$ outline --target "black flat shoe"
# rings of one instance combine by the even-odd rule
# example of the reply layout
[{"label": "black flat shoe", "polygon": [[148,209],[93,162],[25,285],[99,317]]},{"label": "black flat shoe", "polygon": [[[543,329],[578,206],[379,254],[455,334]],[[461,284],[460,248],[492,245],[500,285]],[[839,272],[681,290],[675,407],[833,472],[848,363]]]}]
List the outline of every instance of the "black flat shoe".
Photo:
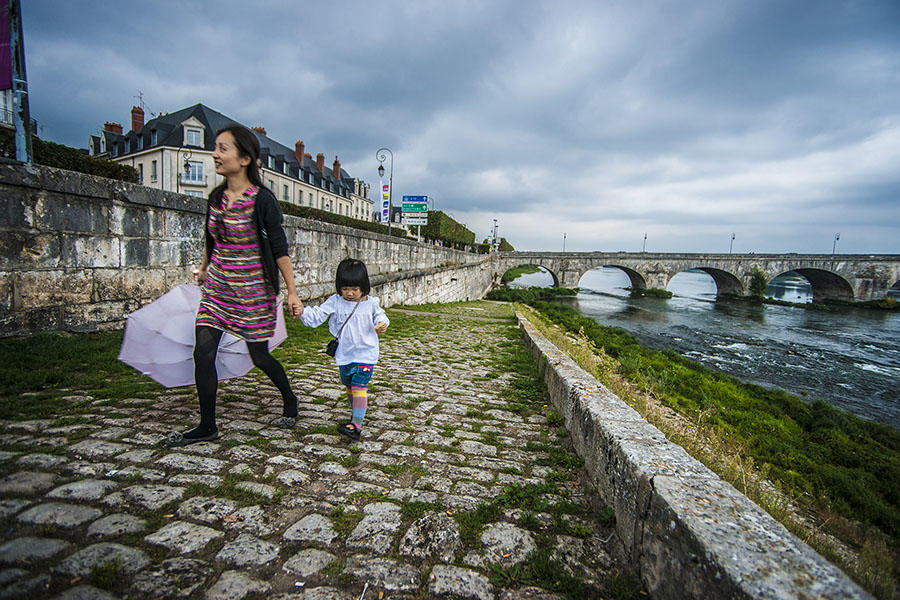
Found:
[{"label": "black flat shoe", "polygon": [[174,432],[170,433],[166,441],[166,445],[169,447],[180,447],[195,443],[207,441],[212,441],[218,439],[220,435],[217,429],[207,434],[195,437],[185,437],[185,435],[179,432]]},{"label": "black flat shoe", "polygon": [[361,436],[361,430],[355,427],[348,423],[349,424],[342,424],[337,426],[337,430],[340,434],[345,436],[355,441],[359,440]]}]

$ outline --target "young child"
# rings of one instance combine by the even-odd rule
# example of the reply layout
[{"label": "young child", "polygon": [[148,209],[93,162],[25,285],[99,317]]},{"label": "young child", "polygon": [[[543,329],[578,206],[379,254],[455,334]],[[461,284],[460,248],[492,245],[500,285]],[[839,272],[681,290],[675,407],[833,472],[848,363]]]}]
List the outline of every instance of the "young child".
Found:
[{"label": "young child", "polygon": [[389,321],[377,298],[369,295],[370,283],[366,267],[362,261],[348,258],[341,261],[337,268],[335,285],[337,293],[317,307],[304,307],[301,317],[302,322],[309,327],[316,327],[328,320],[330,333],[338,339],[338,346],[334,358],[339,370],[341,381],[346,387],[352,410],[351,422],[337,426],[339,433],[353,440],[359,440],[367,407],[367,385],[373,374],[373,369],[379,354],[379,343],[377,334],[383,333],[389,325]]}]

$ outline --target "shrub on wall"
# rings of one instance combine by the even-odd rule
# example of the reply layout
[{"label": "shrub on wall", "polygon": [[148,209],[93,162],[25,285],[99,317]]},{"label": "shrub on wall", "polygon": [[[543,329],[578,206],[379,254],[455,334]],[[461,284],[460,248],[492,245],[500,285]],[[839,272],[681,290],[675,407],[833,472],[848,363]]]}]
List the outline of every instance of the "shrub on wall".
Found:
[{"label": "shrub on wall", "polygon": [[[283,201],[279,201],[283,213],[289,215],[306,218],[373,232],[381,234],[388,235],[388,226],[380,223],[365,221],[349,217],[310,207],[300,206],[288,203]],[[403,238],[407,237],[406,231],[398,227],[393,227],[389,230],[391,236]]]},{"label": "shrub on wall", "polygon": [[[33,160],[37,164],[89,174],[138,184],[139,178],[137,170],[130,166],[90,156],[81,150],[49,141],[45,141],[33,136],[32,141]],[[0,128],[0,153],[7,158],[15,158],[15,148],[13,132],[4,128]]]},{"label": "shrub on wall", "polygon": [[755,267],[751,273],[749,288],[750,296],[761,299],[765,296],[768,285],[768,275],[758,267]]}]

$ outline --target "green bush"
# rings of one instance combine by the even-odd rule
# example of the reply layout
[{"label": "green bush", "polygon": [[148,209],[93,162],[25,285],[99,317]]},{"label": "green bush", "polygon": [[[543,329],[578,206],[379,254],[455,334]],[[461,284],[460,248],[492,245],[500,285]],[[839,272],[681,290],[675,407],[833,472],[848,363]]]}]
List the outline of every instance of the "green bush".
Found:
[{"label": "green bush", "polygon": [[[381,234],[388,235],[388,226],[384,224],[356,219],[349,217],[310,207],[300,206],[288,203],[283,201],[279,201],[283,214],[316,220],[373,232]],[[390,236],[403,238],[407,237],[406,231],[399,227],[390,227]]]},{"label": "green bush", "polygon": [[453,219],[441,211],[428,211],[428,224],[421,229],[421,234],[426,240],[441,241],[455,247],[460,249],[464,246],[475,246],[475,234],[464,226]]},{"label": "green bush", "polygon": [[[133,167],[90,156],[85,151],[48,141],[44,141],[33,135],[32,140],[33,159],[36,164],[79,172],[133,183],[139,183],[139,174]],[[13,132],[4,128],[0,128],[0,154],[7,158],[15,158],[16,153]]]},{"label": "green bush", "polygon": [[754,267],[751,273],[749,288],[749,292],[750,296],[761,299],[764,298],[768,287],[768,275],[758,267]]}]

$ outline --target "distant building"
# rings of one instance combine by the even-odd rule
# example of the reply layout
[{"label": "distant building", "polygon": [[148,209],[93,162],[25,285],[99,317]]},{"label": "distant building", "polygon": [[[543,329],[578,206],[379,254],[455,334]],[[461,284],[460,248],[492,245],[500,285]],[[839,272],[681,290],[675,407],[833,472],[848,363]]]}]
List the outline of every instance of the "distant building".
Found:
[{"label": "distant building", "polygon": [[[158,116],[145,123],[143,108],[132,107],[131,130],[124,134],[122,124],[107,121],[100,136],[90,135],[89,154],[132,166],[138,171],[141,183],[149,187],[203,197],[207,196],[223,179],[216,174],[212,157],[216,131],[236,121],[199,103],[176,112]],[[293,150],[269,138],[263,127],[252,127],[261,143],[262,180],[279,199],[292,204],[316,208],[362,220],[372,220],[373,202],[369,196],[370,186],[362,180],[353,178],[343,170],[336,156],[330,168],[326,168],[324,154],[318,153],[314,161],[302,141],[297,141]]]}]

